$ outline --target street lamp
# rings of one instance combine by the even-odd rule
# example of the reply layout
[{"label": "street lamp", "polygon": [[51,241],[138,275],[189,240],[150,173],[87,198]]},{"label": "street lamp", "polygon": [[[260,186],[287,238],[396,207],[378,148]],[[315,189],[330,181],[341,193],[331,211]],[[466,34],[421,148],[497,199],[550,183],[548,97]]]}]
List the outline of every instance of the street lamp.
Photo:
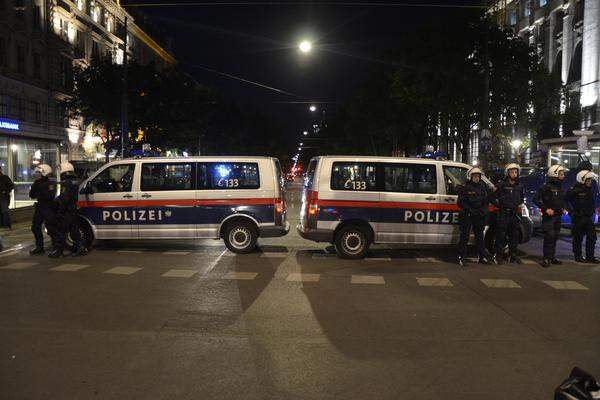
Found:
[{"label": "street lamp", "polygon": [[519,139],[514,139],[513,141],[512,139],[511,145],[516,152],[522,145],[522,141]]},{"label": "street lamp", "polygon": [[317,109],[318,108],[314,105],[311,105],[309,108],[309,109],[311,112],[315,112]]},{"label": "street lamp", "polygon": [[298,151],[301,151],[303,149],[300,147],[299,146]]},{"label": "street lamp", "polygon": [[307,40],[304,40],[300,42],[298,46],[300,51],[303,53],[309,53],[312,49],[312,44],[311,42]]},{"label": "street lamp", "polygon": [[308,131],[305,131],[304,130],[303,135],[307,136],[305,135],[308,135]]}]

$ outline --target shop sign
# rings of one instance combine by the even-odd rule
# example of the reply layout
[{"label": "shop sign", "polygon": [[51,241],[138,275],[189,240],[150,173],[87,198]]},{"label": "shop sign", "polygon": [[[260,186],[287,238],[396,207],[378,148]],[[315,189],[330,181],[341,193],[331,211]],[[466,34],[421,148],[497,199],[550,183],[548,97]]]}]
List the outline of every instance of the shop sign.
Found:
[{"label": "shop sign", "polygon": [[0,119],[0,129],[16,130],[16,131],[20,130],[20,126],[17,122],[10,120],[4,119]]}]

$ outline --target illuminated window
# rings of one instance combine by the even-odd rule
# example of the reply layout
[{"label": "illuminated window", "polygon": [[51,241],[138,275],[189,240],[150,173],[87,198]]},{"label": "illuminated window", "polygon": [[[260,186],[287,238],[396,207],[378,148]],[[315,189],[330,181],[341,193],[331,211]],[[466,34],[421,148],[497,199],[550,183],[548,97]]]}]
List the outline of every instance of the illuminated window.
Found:
[{"label": "illuminated window", "polygon": [[539,6],[542,7],[546,6],[547,4],[547,0],[539,0]]},{"label": "illuminated window", "polygon": [[525,17],[528,17],[530,15],[531,11],[531,2],[532,1],[528,0],[524,2],[523,9],[523,13]]}]

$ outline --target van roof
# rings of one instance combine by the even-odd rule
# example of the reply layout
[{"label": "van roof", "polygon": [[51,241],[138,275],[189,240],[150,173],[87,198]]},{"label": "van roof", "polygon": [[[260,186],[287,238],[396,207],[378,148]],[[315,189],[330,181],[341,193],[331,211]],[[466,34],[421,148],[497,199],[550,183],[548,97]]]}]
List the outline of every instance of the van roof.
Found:
[{"label": "van roof", "polygon": [[325,155],[323,156],[317,156],[313,159],[325,158],[330,159],[336,159],[354,161],[379,161],[383,162],[390,161],[406,161],[422,163],[435,163],[446,164],[465,165],[469,164],[450,160],[439,160],[427,158],[409,157],[402,157],[380,156],[367,156],[345,155]]},{"label": "van roof", "polygon": [[138,157],[128,158],[116,160],[112,160],[111,162],[120,161],[183,161],[187,160],[191,161],[200,160],[216,160],[226,162],[229,160],[241,160],[246,161],[264,159],[268,160],[272,160],[276,159],[275,157],[261,156],[191,156],[187,157]]}]

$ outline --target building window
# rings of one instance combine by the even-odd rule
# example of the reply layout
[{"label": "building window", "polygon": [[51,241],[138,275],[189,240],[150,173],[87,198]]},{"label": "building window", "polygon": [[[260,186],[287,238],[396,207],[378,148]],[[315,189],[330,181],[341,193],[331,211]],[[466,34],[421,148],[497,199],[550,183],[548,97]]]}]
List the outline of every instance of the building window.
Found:
[{"label": "building window", "polygon": [[99,52],[99,48],[98,43],[94,40],[92,43],[92,59],[99,59],[100,55]]},{"label": "building window", "polygon": [[41,124],[41,107],[39,102],[32,101],[31,103],[31,107],[32,115],[33,116],[32,121],[37,124]]},{"label": "building window", "polygon": [[8,95],[4,94],[0,94],[0,117],[7,118],[9,115],[9,99]]},{"label": "building window", "polygon": [[70,60],[66,58],[62,58],[60,64],[61,68],[60,71],[61,83],[63,88],[65,88],[70,89],[72,85],[72,64]]},{"label": "building window", "polygon": [[539,0],[539,7],[543,7],[547,5],[547,0]]},{"label": "building window", "polygon": [[83,11],[85,8],[85,4],[84,0],[77,0],[77,7],[79,11]]},{"label": "building window", "polygon": [[23,46],[18,45],[16,46],[17,58],[17,71],[24,74],[25,72],[25,50]]},{"label": "building window", "polygon": [[509,13],[509,24],[512,26],[516,25],[517,21],[517,12],[515,9],[511,9]]},{"label": "building window", "polygon": [[33,27],[37,29],[41,28],[41,10],[40,6],[36,5],[35,4],[32,8],[32,19]]},{"label": "building window", "polygon": [[33,72],[34,78],[41,79],[41,58],[40,53],[34,52],[33,55]]},{"label": "building window", "polygon": [[14,0],[14,4],[15,16],[20,19],[24,19],[25,13],[25,9],[24,0]]},{"label": "building window", "polygon": [[19,97],[18,102],[18,119],[21,121],[26,121],[27,119],[27,112],[26,103],[25,99]]},{"label": "building window", "polygon": [[4,67],[8,66],[8,57],[7,46],[7,42],[6,38],[2,37],[0,37],[0,67]]},{"label": "building window", "polygon": [[531,11],[531,1],[529,0],[525,0],[523,4],[524,9],[523,10],[523,14],[526,18],[527,17],[530,15]]}]

